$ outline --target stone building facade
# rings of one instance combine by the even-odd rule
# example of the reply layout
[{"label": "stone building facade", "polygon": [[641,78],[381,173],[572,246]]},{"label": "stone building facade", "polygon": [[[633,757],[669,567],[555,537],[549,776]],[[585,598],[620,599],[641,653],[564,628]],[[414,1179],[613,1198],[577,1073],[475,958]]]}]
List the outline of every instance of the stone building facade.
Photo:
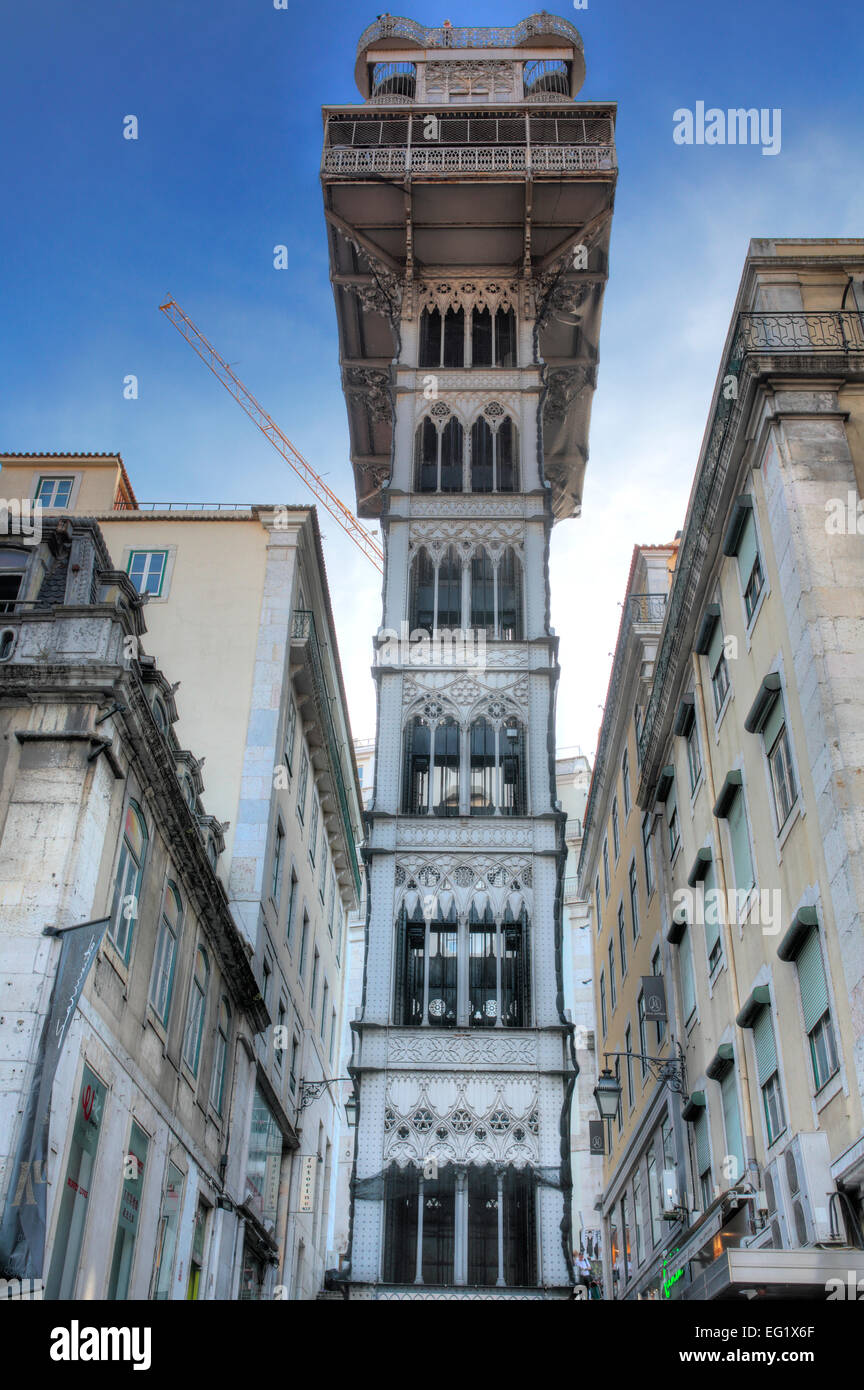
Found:
[{"label": "stone building facade", "polygon": [[350,1286],[352,1298],[565,1298],[573,1281],[568,1122],[575,1072],[571,1022],[564,1006],[562,900],[566,838],[555,790],[554,724],[558,642],[549,625],[547,550],[551,525],[579,511],[615,179],[614,107],[572,103],[584,73],[580,35],[568,22],[543,13],[511,29],[428,29],[385,15],[362,34],[356,76],[365,105],[326,109],[322,179],[360,515],[380,517],[386,550],[382,625],[373,645],[378,704],[375,783],[364,852],[368,879],[364,987],[351,1068],[360,1099],[351,1211]]},{"label": "stone building facade", "polygon": [[[761,1294],[824,1298],[831,1278],[845,1279],[861,1231],[864,1188],[864,1043],[860,751],[863,569],[858,519],[862,482],[864,244],[854,240],[752,241],[727,339],[648,685],[633,707],[631,690],[607,704],[609,739],[598,761],[582,864],[584,886],[596,885],[624,746],[638,762],[637,800],[652,887],[639,874],[639,912],[652,911],[666,993],[668,1080],[636,1070],[626,1118],[612,1124],[613,1147],[605,1168],[604,1216],[617,1263],[617,1296],[729,1297],[755,1285]],[[611,926],[602,894],[596,966],[603,969]],[[632,982],[617,1000],[619,1013],[634,1010]],[[608,1041],[622,1041],[613,1018]]]}]

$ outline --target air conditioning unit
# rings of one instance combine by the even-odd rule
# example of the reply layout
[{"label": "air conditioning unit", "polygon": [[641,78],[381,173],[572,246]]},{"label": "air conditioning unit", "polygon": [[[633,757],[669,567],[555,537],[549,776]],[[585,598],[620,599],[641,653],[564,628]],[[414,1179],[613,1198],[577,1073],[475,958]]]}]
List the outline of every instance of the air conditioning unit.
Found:
[{"label": "air conditioning unit", "polygon": [[767,1217],[767,1226],[770,1231],[770,1244],[775,1249],[788,1248],[788,1242],[785,1209],[785,1199],[782,1181],[778,1172],[779,1163],[775,1161],[765,1169],[763,1185],[766,1199]]},{"label": "air conditioning unit", "polygon": [[830,1233],[829,1197],[836,1189],[830,1170],[830,1154],[828,1138],[824,1132],[798,1134],[777,1162],[782,1163],[787,1195],[787,1216],[795,1245],[801,1247],[828,1240]]}]

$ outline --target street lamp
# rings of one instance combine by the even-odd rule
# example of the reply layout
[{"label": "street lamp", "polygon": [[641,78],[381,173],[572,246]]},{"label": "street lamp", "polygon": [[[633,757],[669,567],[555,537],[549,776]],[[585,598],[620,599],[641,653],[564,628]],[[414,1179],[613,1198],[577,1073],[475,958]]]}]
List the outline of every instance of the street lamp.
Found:
[{"label": "street lamp", "polygon": [[345,1103],[345,1109],[348,1126],[350,1128],[355,1128],[357,1124],[358,1110],[358,1103],[356,1093],[353,1089]]},{"label": "street lamp", "polygon": [[601,1073],[593,1092],[601,1118],[610,1122],[617,1115],[622,1089],[620,1082],[608,1067]]}]

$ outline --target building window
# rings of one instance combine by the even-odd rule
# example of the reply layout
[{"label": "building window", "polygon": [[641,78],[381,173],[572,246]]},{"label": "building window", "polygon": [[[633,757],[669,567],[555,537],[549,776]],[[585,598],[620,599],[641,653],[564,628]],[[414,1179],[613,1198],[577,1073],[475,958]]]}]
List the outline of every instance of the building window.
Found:
[{"label": "building window", "polygon": [[38,481],[34,500],[40,502],[43,508],[65,508],[69,506],[74,481],[74,477],[57,477],[41,476]]},{"label": "building window", "polygon": [[625,1284],[630,1277],[631,1263],[631,1254],[628,1200],[626,1194],[622,1196],[620,1204],[622,1236],[623,1277]]},{"label": "building window", "polygon": [[702,772],[701,754],[697,722],[695,716],[691,722],[686,739],[687,758],[691,793],[695,790]]},{"label": "building window", "polygon": [[308,851],[311,864],[314,866],[317,852],[318,831],[320,814],[320,806],[317,794],[313,790],[309,835]]},{"label": "building window", "polygon": [[500,492],[511,493],[518,490],[518,469],[517,465],[518,433],[509,417],[505,417],[494,431],[485,417],[480,416],[472,427],[470,439],[471,455],[471,492]]},{"label": "building window", "polygon": [[328,859],[328,849],[325,829],[322,825],[322,836],[320,866],[318,888],[320,900],[323,908],[325,902]]},{"label": "building window", "polygon": [[440,430],[428,415],[418,427],[415,437],[415,491],[420,492],[458,493],[463,489],[463,431],[461,423],[455,416],[450,415]]},{"label": "building window", "polygon": [[709,975],[713,973],[720,963],[723,953],[722,942],[721,901],[716,889],[714,865],[712,861],[709,865],[700,889],[702,901]]},{"label": "building window", "polygon": [[608,945],[608,958],[609,974],[610,996],[611,1006],[613,1013],[617,1005],[617,991],[615,975],[615,961],[614,940],[610,937]]},{"label": "building window", "polygon": [[633,942],[637,941],[639,933],[638,888],[637,873],[635,859],[629,864],[628,877],[628,882],[632,927]]},{"label": "building window", "polygon": [[465,321],[464,309],[448,309],[444,315],[437,309],[424,309],[421,315],[418,363],[419,367],[462,367],[464,363]]},{"label": "building window", "polygon": [[748,623],[752,621],[759,598],[764,586],[764,578],[760,558],[757,552],[752,569],[744,591],[744,600]]},{"label": "building window", "polygon": [[766,1005],[759,1010],[753,1026],[753,1033],[758,1081],[762,1092],[768,1142],[769,1147],[786,1128],[786,1123],[782,1095],[780,1087],[777,1053],[770,1007]]},{"label": "building window", "polygon": [[[487,901],[480,908],[473,902],[465,925],[459,925],[454,904],[450,903],[445,913],[437,897],[427,924],[419,901],[410,909],[402,908],[397,926],[396,1015],[405,1026],[426,1023],[434,1027],[458,1027],[458,999],[467,997],[468,1027],[528,1026],[528,987],[527,954],[528,916],[523,906],[515,916],[509,903],[501,919],[497,922]],[[459,988],[460,960],[464,960],[467,977],[463,986]]]},{"label": "building window", "polygon": [[738,787],[727,813],[727,823],[731,843],[736,889],[743,892],[749,891],[754,885],[755,877],[747,822],[746,805],[743,787]]},{"label": "building window", "polygon": [[297,792],[297,816],[302,826],[305,818],[305,806],[308,782],[309,764],[308,754],[304,745],[302,750]]},{"label": "building window", "polygon": [[320,954],[316,947],[313,956],[313,964],[310,995],[310,1012],[314,1014],[319,970],[320,966]]},{"label": "building window", "polygon": [[20,597],[28,559],[27,555],[20,551],[12,549],[0,550],[0,613],[15,613],[17,603]]},{"label": "building window", "polygon": [[798,794],[791,751],[791,746],[782,698],[777,697],[762,729],[763,740],[770,767],[778,831],[785,825],[797,800]]},{"label": "building window", "polygon": [[295,1033],[292,1037],[292,1039],[289,1074],[289,1087],[292,1094],[296,1092],[297,1082],[298,1063],[300,1046],[300,1041],[299,1036]]},{"label": "building window", "polygon": [[460,629],[462,625],[462,563],[455,546],[448,546],[441,555],[437,567],[425,546],[419,549],[413,561],[411,575],[411,593],[409,607],[409,627],[412,632],[419,629],[426,633],[442,629]]},{"label": "building window", "polygon": [[180,1214],[185,1178],[181,1170],[169,1159],[163,1190],[157,1239],[151,1297],[154,1301],[165,1301],[170,1300]]},{"label": "building window", "polygon": [[600,890],[600,879],[598,874],[595,879],[595,900],[596,916],[597,920],[596,924],[596,928],[599,933],[602,922],[601,897]]},{"label": "building window", "polygon": [[471,342],[471,367],[484,366],[514,367],[516,363],[516,323],[513,309],[498,309],[493,313],[488,309],[474,309],[472,313]]},{"label": "building window", "polygon": [[73,1298],[80,1254],[84,1238],[92,1191],[92,1184],[107,1089],[86,1064],[72,1122],[72,1135],[66,1169],[66,1177],[59,1196],[60,1205],[49,1270],[44,1295],[46,1299],[67,1301]]},{"label": "building window", "polygon": [[289,948],[293,946],[294,928],[295,924],[298,893],[298,882],[296,874],[292,869],[290,877],[289,899],[287,916],[286,939]]},{"label": "building window", "polygon": [[210,1091],[210,1102],[214,1110],[221,1115],[224,1101],[224,1089],[230,1033],[231,1011],[227,1000],[224,996],[220,999]]},{"label": "building window", "polygon": [[145,1133],[134,1120],[131,1126],[129,1146],[124,1159],[120,1204],[115,1241],[106,1299],[124,1301],[128,1298],[129,1287],[140,1211],[149,1141]]},{"label": "building window", "polygon": [[134,549],[130,554],[127,566],[127,573],[139,594],[148,594],[158,598],[162,593],[168,552],[164,550],[147,551]]},{"label": "building window", "polygon": [[417,1168],[391,1165],[385,1174],[383,1282],[393,1284],[452,1285],[458,1276],[456,1227],[466,1232],[463,1278],[469,1286],[527,1287],[537,1283],[534,1181],[530,1170],[473,1165],[458,1175],[453,1165],[447,1164],[434,1179],[425,1179]]},{"label": "building window", "polygon": [[200,1059],[201,1042],[205,1017],[207,992],[209,976],[209,964],[206,953],[200,945],[196,951],[193,977],[191,981],[183,1046],[183,1059],[193,1074],[197,1077]]},{"label": "building window", "polygon": [[677,804],[677,797],[674,785],[673,785],[666,803],[667,828],[668,828],[670,860],[674,858],[680,842],[680,828]]},{"label": "building window", "polygon": [[277,819],[274,844],[271,889],[271,897],[278,911],[280,902],[284,869],[285,845],[285,831],[281,819]]},{"label": "building window", "polygon": [[642,1190],[642,1181],[641,1172],[637,1169],[633,1177],[633,1201],[636,1256],[636,1267],[640,1265],[644,1257],[643,1211]]},{"label": "building window", "polygon": [[601,1014],[602,1034],[605,1039],[608,1029],[606,993],[605,972],[601,970],[600,981],[600,998]]},{"label": "building window", "polygon": [[703,1108],[698,1115],[694,1124],[694,1136],[696,1156],[696,1165],[703,1211],[709,1207],[713,1199],[713,1191],[711,1157],[710,1130],[707,1111]]},{"label": "building window", "polygon": [[808,1036],[815,1088],[818,1092],[839,1069],[839,1061],[829,1003],[827,981],[817,928],[813,928],[807,934],[795,957],[805,1030]]},{"label": "building window", "polygon": [[625,750],[622,762],[622,784],[625,818],[629,815],[631,807],[630,767],[629,764],[629,752]]},{"label": "building window", "polygon": [[280,1187],[279,1181],[283,1144],[282,1131],[257,1085],[254,1094],[245,1180],[245,1203],[263,1226],[272,1234],[275,1228]]},{"label": "building window", "polygon": [[613,836],[613,844],[614,856],[616,864],[620,855],[620,839],[619,818],[617,797],[613,798],[611,817]]},{"label": "building window", "polygon": [[657,1168],[656,1157],[653,1144],[647,1156],[648,1199],[652,1246],[656,1247],[660,1240],[661,1230],[661,1203],[660,1182]]},{"label": "building window", "polygon": [[150,989],[150,1004],[161,1023],[166,1024],[169,1015],[175,968],[177,947],[182,921],[182,904],[176,885],[170,880],[166,883],[156,943]]},{"label": "building window", "polygon": [[469,736],[470,786],[470,811],[472,815],[487,815],[496,813],[513,816],[525,814],[524,737],[522,725],[512,717],[498,727],[494,727],[482,716],[472,724]]},{"label": "building window", "polygon": [[641,768],[641,742],[643,730],[643,716],[641,707],[637,704],[634,709],[634,718],[635,742],[637,757],[637,766]]},{"label": "building window", "polygon": [[136,804],[131,800],[127,808],[122,842],[115,882],[110,924],[108,934],[124,962],[129,962],[135,925],[137,919],[144,862],[148,839],[144,820]]},{"label": "building window", "polygon": [[[662,977],[661,958],[659,947],[653,954],[651,964],[652,974],[655,978]],[[666,1025],[664,1020],[655,1020],[657,1045],[658,1051],[665,1037]]]},{"label": "building window", "polygon": [[331,1009],[331,1014],[329,1052],[329,1060],[332,1067],[335,1061],[336,1032],[337,1030],[337,1014],[335,1009]]},{"label": "building window", "polygon": [[325,1026],[327,1021],[327,1017],[329,1000],[329,985],[325,975],[323,983],[320,1014],[319,1031],[321,1037],[322,1043],[325,1041]]},{"label": "building window", "polygon": [[608,900],[611,885],[610,872],[610,865],[608,847],[608,838],[604,837],[602,854],[605,897]]},{"label": "building window", "polygon": [[751,504],[739,536],[736,550],[739,575],[748,624],[753,618],[760,594],[764,586],[764,576],[758,547],[755,523]]},{"label": "building window", "polygon": [[722,625],[718,618],[714,623],[713,629],[707,653],[707,658],[710,675],[714,701],[715,717],[719,717],[730,688],[730,679],[724,647],[724,634]]},{"label": "building window", "polygon": [[501,641],[518,641],[523,637],[522,566],[512,547],[506,547],[501,554],[498,562],[497,579],[495,634]]},{"label": "building window", "polygon": [[643,857],[646,881],[646,892],[649,900],[653,892],[654,882],[653,859],[651,841],[651,818],[649,813],[643,817],[642,826]]},{"label": "building window", "polygon": [[430,724],[418,715],[406,725],[404,770],[403,813],[409,815],[459,816],[460,729],[455,720],[449,717],[436,724]]},{"label": "building window", "polygon": [[[617,1129],[619,1136],[623,1126],[622,1096],[623,1092],[619,1091],[616,1119]],[[621,1083],[620,1056],[615,1058],[615,1078],[619,1088]]]},{"label": "building window", "polygon": [[621,975],[623,981],[627,971],[627,953],[625,919],[623,903],[619,903],[617,914],[617,921]]},{"label": "building window", "polygon": [[628,1108],[632,1110],[634,1103],[634,1087],[632,1045],[632,1029],[629,1023],[625,1030],[625,1059],[628,1101]]},{"label": "building window", "polygon": [[696,996],[691,931],[686,927],[678,945],[682,1001],[682,1011],[685,1023],[688,1025],[696,1010]]},{"label": "building window", "polygon": [[288,774],[292,773],[297,722],[297,709],[295,701],[292,697],[289,701],[285,737],[285,757]]},{"label": "building window", "polygon": [[737,1183],[744,1174],[744,1155],[736,1086],[736,1070],[731,1062],[721,1081],[721,1097],[724,1121],[726,1153],[735,1159],[736,1168],[733,1174],[725,1174],[730,1180],[730,1185]]}]

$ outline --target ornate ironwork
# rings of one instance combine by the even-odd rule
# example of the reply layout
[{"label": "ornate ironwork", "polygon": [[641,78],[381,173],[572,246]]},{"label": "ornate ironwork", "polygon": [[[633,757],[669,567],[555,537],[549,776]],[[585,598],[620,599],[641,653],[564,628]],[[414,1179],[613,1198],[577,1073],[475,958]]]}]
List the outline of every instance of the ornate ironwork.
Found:
[{"label": "ornate ironwork", "polygon": [[352,1077],[338,1077],[316,1081],[301,1080],[300,1084],[297,1111],[298,1115],[323,1094],[331,1085],[341,1082],[352,1082]]},{"label": "ornate ironwork", "polygon": [[638,1060],[646,1066],[653,1078],[666,1084],[672,1092],[680,1094],[686,1103],[688,1096],[684,1054],[679,1042],[677,1046],[677,1056],[664,1058],[646,1054],[623,1051],[604,1052],[604,1066],[608,1071],[608,1057],[625,1057],[632,1060]]},{"label": "ornate ironwork", "polygon": [[778,354],[795,354],[794,370],[801,370],[801,360],[809,354],[842,353],[864,350],[864,316],[854,311],[804,311],[742,312],[738,316],[721,376],[721,382],[707,443],[697,469],[697,480],[690,517],[681,543],[639,749],[641,766],[645,767],[658,718],[665,707],[664,688],[669,668],[679,649],[684,625],[685,607],[695,593],[691,570],[704,554],[713,523],[712,507],[720,490],[714,485],[725,476],[724,451],[728,462],[727,442],[736,436],[730,425],[740,416],[743,378],[754,370],[749,359],[761,357],[767,359]]},{"label": "ornate ironwork", "polygon": [[422,48],[518,48],[529,38],[544,34],[553,34],[566,39],[581,52],[583,48],[582,39],[577,29],[563,17],[545,13],[529,17],[515,26],[471,27],[444,26],[428,28],[410,19],[389,15],[382,16],[364,30],[358,42],[357,55],[359,60],[374,43],[387,38],[402,38],[414,41]]},{"label": "ornate ironwork", "polygon": [[400,176],[409,173],[435,174],[501,172],[524,173],[590,172],[613,171],[616,167],[614,144],[539,146],[503,145],[486,146],[430,144],[426,147],[329,147],[324,150],[321,172],[326,175],[344,175],[371,174]]}]

